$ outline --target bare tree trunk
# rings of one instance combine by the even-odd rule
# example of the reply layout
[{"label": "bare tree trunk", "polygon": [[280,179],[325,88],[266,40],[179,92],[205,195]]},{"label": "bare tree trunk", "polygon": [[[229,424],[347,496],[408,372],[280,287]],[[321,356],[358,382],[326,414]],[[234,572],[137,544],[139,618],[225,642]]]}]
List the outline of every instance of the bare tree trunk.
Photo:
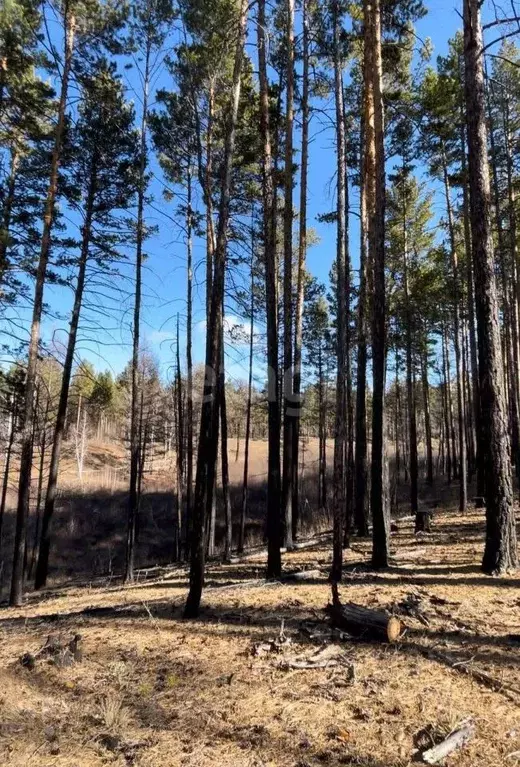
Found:
[{"label": "bare tree trunk", "polygon": [[423,402],[425,426],[425,433],[427,460],[427,483],[431,486],[433,483],[433,460],[432,431],[430,405],[430,391],[428,377],[428,353],[426,347],[422,356],[421,372],[423,395]]},{"label": "bare tree trunk", "polygon": [[517,478],[520,478],[520,402],[519,379],[519,328],[518,323],[520,308],[520,281],[518,275],[518,264],[516,204],[515,184],[513,174],[512,144],[509,111],[509,97],[506,93],[503,119],[505,140],[505,148],[507,175],[509,234],[509,245],[512,280],[512,295],[510,317],[510,322],[506,324],[506,332],[510,324],[510,339],[508,344],[511,379],[510,393],[512,424],[512,452]]},{"label": "bare tree trunk", "polygon": [[184,439],[182,391],[182,381],[180,360],[179,319],[179,315],[177,315],[176,367],[176,399],[177,421],[177,445],[176,456],[177,478],[177,518],[176,545],[177,559],[181,561],[185,553],[183,550],[183,543],[186,539],[186,533],[183,529],[184,509]]},{"label": "bare tree trunk", "polygon": [[458,412],[459,460],[459,511],[465,512],[467,504],[467,458],[465,424],[465,402],[461,346],[462,340],[461,336],[460,305],[459,274],[454,224],[453,219],[447,163],[443,147],[443,165],[444,183],[450,241],[450,252],[452,276],[454,287],[454,303],[453,310],[454,332],[454,343],[456,367],[457,404]]},{"label": "bare tree trunk", "polygon": [[403,215],[403,273],[405,308],[406,324],[405,332],[406,346],[406,378],[407,400],[409,442],[410,450],[410,496],[411,514],[415,516],[415,531],[424,530],[425,519],[423,514],[418,514],[418,462],[417,429],[415,383],[415,375],[412,342],[412,314],[410,308],[408,266],[407,210],[406,201],[406,190],[405,193]]},{"label": "bare tree trunk", "polygon": [[39,259],[37,270],[26,375],[24,404],[20,419],[21,445],[18,498],[10,599],[10,605],[18,606],[22,605],[24,586],[24,558],[31,479],[32,457],[32,442],[31,437],[34,414],[34,393],[36,380],[41,318],[43,307],[43,293],[51,243],[51,237],[58,183],[58,172],[61,159],[69,81],[72,64],[76,20],[74,14],[67,9],[64,22],[64,61],[56,127],[51,162],[50,175],[44,214],[42,235]]},{"label": "bare tree trunk", "polygon": [[251,292],[250,315],[249,352],[249,365],[248,386],[244,456],[243,486],[240,525],[238,549],[239,554],[243,553],[245,544],[245,533],[247,514],[249,470],[249,449],[251,429],[252,394],[253,374],[254,329],[254,272],[253,267],[255,251],[254,241],[252,245],[251,262]]},{"label": "bare tree trunk", "polygon": [[469,150],[469,174],[473,261],[475,277],[477,328],[479,351],[479,372],[481,407],[486,416],[482,423],[483,441],[486,447],[485,461],[486,497],[486,544],[482,567],[485,572],[499,574],[515,568],[518,563],[511,469],[509,457],[509,442],[503,380],[498,311],[494,265],[493,243],[490,210],[490,187],[487,154],[487,132],[486,128],[481,24],[478,0],[464,0],[464,47],[467,130]]},{"label": "bare tree trunk", "polygon": [[[344,216],[345,234],[345,298],[346,348],[346,447],[345,451],[346,471],[345,519],[344,530],[344,547],[350,546],[350,539],[354,525],[354,484],[355,470],[354,447],[354,406],[352,382],[352,365],[351,348],[352,344],[351,331],[351,282],[352,278],[350,252],[349,233],[350,202],[349,191],[348,165],[346,159],[346,147],[345,150],[345,179],[344,183],[345,195],[345,212]],[[345,103],[343,103],[343,113],[344,133],[345,137],[348,132],[348,124]]]},{"label": "bare tree trunk", "polygon": [[305,277],[306,246],[307,234],[307,186],[308,164],[309,108],[309,35],[307,7],[307,0],[302,0],[302,12],[303,34],[302,44],[303,74],[301,114],[302,126],[301,149],[300,196],[300,221],[298,251],[298,264],[295,318],[294,358],[294,370],[293,383],[294,405],[298,412],[293,421],[293,448],[292,507],[292,533],[293,539],[297,539],[300,513],[299,502],[299,474],[298,469],[301,414],[301,374],[302,352],[302,337]]},{"label": "bare tree trunk", "polygon": [[[228,437],[227,410],[226,402],[225,379],[224,338],[223,327],[221,327],[221,369],[219,386],[221,429],[221,455],[222,477],[222,489],[225,517],[225,538],[224,561],[229,562],[231,558],[232,544],[232,510],[230,497],[229,478]],[[222,311],[222,319],[224,319],[224,308]]]},{"label": "bare tree trunk", "polygon": [[137,208],[135,287],[133,322],[133,341],[131,371],[131,412],[130,435],[130,479],[128,509],[125,572],[124,580],[128,583],[134,581],[134,568],[138,497],[139,438],[138,433],[139,411],[139,379],[140,324],[142,281],[143,243],[145,235],[144,226],[144,209],[146,185],[147,145],[146,135],[147,131],[149,87],[152,43],[150,34],[146,42],[145,61],[143,78],[142,111],[140,134],[140,151]]},{"label": "bare tree trunk", "polygon": [[444,332],[446,355],[447,390],[447,400],[449,424],[449,438],[451,439],[452,477],[454,478],[458,478],[458,462],[456,441],[452,391],[451,369],[448,331],[446,326]]},{"label": "bare tree trunk", "polygon": [[293,455],[294,406],[293,387],[293,278],[292,271],[293,248],[292,237],[293,215],[293,117],[294,85],[294,0],[286,0],[286,96],[285,141],[284,200],[284,360],[283,387],[284,410],[283,429],[283,466],[282,499],[285,523],[284,528],[285,547],[290,550],[293,544],[292,533]]},{"label": "bare tree trunk", "polygon": [[442,395],[443,393],[443,406],[444,428],[446,447],[446,466],[449,485],[452,479],[452,457],[450,437],[449,401],[449,389],[447,365],[447,355],[445,329],[443,327],[441,340],[442,350],[442,362],[443,384]]},{"label": "bare tree trunk", "polygon": [[345,508],[345,452],[347,423],[346,400],[346,366],[347,344],[346,329],[347,293],[345,232],[345,166],[346,162],[345,145],[342,62],[340,48],[341,21],[338,1],[334,0],[332,8],[333,14],[333,44],[335,97],[337,172],[337,237],[336,266],[337,274],[336,285],[337,289],[336,338],[337,369],[336,386],[336,401],[334,439],[333,502],[333,558],[330,579],[335,582],[340,581],[342,576],[342,560]]},{"label": "bare tree trunk", "polygon": [[367,206],[369,226],[369,251],[372,264],[374,284],[372,312],[372,358],[373,380],[372,431],[371,503],[373,523],[373,540],[372,565],[377,568],[388,566],[389,546],[388,470],[384,446],[385,432],[385,410],[384,406],[386,355],[386,302],[385,279],[385,195],[384,123],[382,87],[381,24],[380,0],[365,0],[364,7],[365,37],[365,94],[366,106],[370,107],[370,98],[366,98],[371,92],[373,110],[368,109],[365,113],[366,139],[365,160],[365,172],[369,181],[367,188]]},{"label": "bare tree trunk", "polygon": [[266,296],[267,344],[268,384],[268,496],[267,519],[268,556],[267,573],[268,577],[278,577],[281,572],[281,487],[280,464],[280,411],[278,398],[279,380],[278,337],[277,271],[276,244],[276,190],[274,186],[269,111],[269,96],[267,74],[265,0],[258,0],[257,29],[257,41],[259,65],[260,97],[260,128],[263,146],[262,165],[263,226]]},{"label": "bare tree trunk", "polygon": [[399,351],[396,346],[395,355],[395,409],[394,418],[395,440],[395,462],[396,488],[400,485],[401,464],[400,439],[401,406],[400,399],[400,383],[399,379],[400,363]]},{"label": "bare tree trunk", "polygon": [[63,370],[57,414],[53,440],[41,533],[35,577],[35,589],[38,590],[46,585],[48,573],[48,566],[51,540],[50,535],[50,529],[55,507],[61,451],[63,441],[74,357],[85,283],[86,271],[91,236],[94,198],[96,178],[95,168],[92,168],[88,197],[86,201],[85,218],[83,226],[82,243],[74,301],[69,330],[69,334]]},{"label": "bare tree trunk", "polygon": [[13,409],[10,415],[10,428],[5,462],[0,505],[0,555],[1,553],[2,539],[7,495],[9,484],[9,474],[16,430],[17,413],[14,407],[15,399],[13,395]]},{"label": "bare tree trunk", "polygon": [[186,214],[187,236],[187,318],[186,341],[187,377],[186,406],[187,438],[186,463],[186,496],[185,513],[186,517],[184,526],[185,530],[184,553],[188,558],[191,535],[192,501],[193,485],[193,366],[192,357],[193,273],[192,230],[192,189],[191,168],[189,164],[187,171],[187,210]]},{"label": "bare tree trunk", "polygon": [[367,241],[368,227],[366,201],[367,182],[364,165],[365,121],[362,113],[361,117],[360,176],[360,267],[357,330],[357,342],[356,407],[355,440],[355,479],[354,524],[358,535],[365,538],[368,534],[368,504],[367,491],[368,481],[367,458],[367,426],[366,403],[367,356],[368,333],[367,310],[367,281],[368,277],[367,250]]},{"label": "bare tree trunk", "polygon": [[190,588],[184,611],[185,617],[198,617],[204,578],[205,562],[204,536],[206,513],[213,499],[218,449],[218,421],[219,409],[217,385],[221,371],[221,335],[226,256],[233,160],[240,93],[248,5],[246,0],[241,0],[233,74],[233,79],[225,137],[224,155],[222,165],[221,187],[212,296],[206,343],[206,376],[200,426],[193,514],[193,536],[191,549]]},{"label": "bare tree trunk", "polygon": [[469,196],[464,117],[462,113],[461,126],[461,155],[462,161],[461,166],[463,186],[463,209],[464,243],[466,259],[466,276],[469,330],[472,386],[473,398],[472,402],[475,427],[476,459],[475,467],[477,476],[477,495],[484,495],[484,478],[483,455],[485,449],[482,438],[480,397],[478,363],[475,315],[475,295],[471,235]]},{"label": "bare tree trunk", "polygon": [[322,511],[327,509],[327,498],[326,475],[327,470],[326,461],[326,421],[325,398],[325,392],[323,366],[323,358],[322,344],[320,341],[318,352],[318,386],[319,408],[319,489],[318,493],[319,507]]}]

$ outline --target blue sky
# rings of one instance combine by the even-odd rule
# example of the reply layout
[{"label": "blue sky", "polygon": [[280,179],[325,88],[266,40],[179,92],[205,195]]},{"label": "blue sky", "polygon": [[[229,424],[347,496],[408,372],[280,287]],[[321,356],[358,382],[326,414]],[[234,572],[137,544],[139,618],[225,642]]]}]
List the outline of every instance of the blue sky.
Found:
[{"label": "blue sky", "polygon": [[[173,345],[176,332],[176,315],[180,315],[182,349],[185,342],[184,327],[186,272],[184,235],[172,219],[177,202],[163,199],[163,185],[156,161],[152,160],[151,202],[146,211],[147,224],[156,226],[157,231],[146,243],[147,259],[144,270],[142,337],[144,346],[157,357],[164,377],[170,379],[174,354]],[[115,375],[122,370],[130,357],[132,300],[131,288],[133,252],[128,251],[129,264],[123,268],[114,285],[96,285],[95,295],[91,295],[92,308],[84,311],[77,356],[90,359],[98,369],[110,369]],[[309,250],[307,260],[308,270],[321,281],[326,282],[335,254],[335,226],[318,223],[316,216],[334,209],[334,188],[335,159],[332,130],[324,127],[318,116],[314,116],[311,129],[313,139],[310,149],[308,213],[308,225],[316,230],[320,242]],[[434,49],[433,57],[446,54],[448,41],[462,25],[457,9],[461,10],[462,2],[453,0],[430,0],[428,15],[416,25],[419,38],[431,38]],[[204,241],[194,240],[195,283],[194,308],[194,361],[203,361],[205,328],[204,319]],[[71,304],[71,292],[62,288],[46,287],[45,300],[61,317],[47,316],[41,331],[46,342],[53,340],[58,347],[66,342],[67,315]],[[245,380],[247,376],[247,346],[235,343],[227,343],[227,375],[232,380]],[[351,218],[350,252],[354,271],[358,266],[359,228],[354,214]],[[133,90],[137,77],[131,70],[124,73],[129,99],[134,99],[138,110],[139,99]],[[255,378],[262,384],[263,366],[260,358],[255,367]],[[351,191],[351,204],[355,211],[358,204],[357,189]],[[163,74],[155,85],[168,87],[168,80]],[[18,314],[22,322],[27,320],[27,310],[21,309]],[[229,316],[230,323],[240,322],[231,309]],[[295,188],[294,199],[297,204],[299,190]],[[299,138],[297,134],[294,146],[299,147]],[[484,10],[484,19],[490,14]]]}]

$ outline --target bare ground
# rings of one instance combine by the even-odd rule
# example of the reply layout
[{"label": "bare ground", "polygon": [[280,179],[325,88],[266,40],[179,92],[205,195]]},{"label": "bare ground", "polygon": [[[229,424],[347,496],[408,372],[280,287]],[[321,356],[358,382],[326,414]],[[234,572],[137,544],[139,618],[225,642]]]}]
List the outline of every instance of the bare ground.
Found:
[{"label": "bare ground", "polygon": [[[401,641],[393,646],[356,640],[331,631],[324,612],[329,596],[327,577],[331,546],[325,537],[316,546],[284,556],[286,569],[320,569],[322,574],[313,581],[291,584],[264,584],[262,555],[239,564],[209,567],[201,621],[184,621],[180,615],[187,588],[185,571],[177,567],[142,572],[140,581],[130,588],[112,583],[51,590],[18,610],[4,609],[0,614],[0,764],[15,767],[97,767],[103,765],[210,767],[356,765],[363,767],[404,767],[415,763],[417,752],[443,737],[469,716],[477,723],[475,740],[447,760],[454,767],[505,767],[520,764],[520,576],[494,580],[481,574],[478,566],[483,543],[482,517],[476,511],[461,517],[449,511],[437,515],[433,534],[415,538],[410,523],[403,523],[393,539],[394,561],[390,570],[378,574],[368,569],[369,541],[356,541],[348,552],[341,598],[364,605],[384,607],[400,614],[407,628]],[[82,634],[83,660],[61,669],[47,658],[38,659],[33,670],[21,666],[19,659],[24,652],[36,652],[52,633],[69,638],[78,631]],[[288,670],[292,657],[309,655],[331,643],[341,648],[340,664],[318,669]]]}]

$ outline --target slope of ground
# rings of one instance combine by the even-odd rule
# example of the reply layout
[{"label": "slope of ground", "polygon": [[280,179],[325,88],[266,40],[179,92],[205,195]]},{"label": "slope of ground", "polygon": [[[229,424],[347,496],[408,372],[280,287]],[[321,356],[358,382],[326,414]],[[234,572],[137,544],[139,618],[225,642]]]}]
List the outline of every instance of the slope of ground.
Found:
[{"label": "slope of ground", "polygon": [[[447,762],[454,767],[501,767],[520,764],[520,628],[520,577],[489,579],[477,568],[484,536],[481,516],[474,512],[463,517],[445,511],[437,517],[433,534],[414,537],[410,523],[403,522],[393,539],[394,561],[388,572],[376,573],[368,569],[369,542],[360,540],[348,553],[341,598],[365,605],[384,607],[400,614],[407,628],[399,643],[392,646],[352,639],[331,629],[323,611],[330,595],[326,579],[330,560],[329,541],[285,556],[285,567],[322,570],[313,582],[264,584],[262,554],[238,565],[209,567],[200,621],[184,621],[180,615],[187,588],[185,571],[179,567],[142,572],[140,581],[131,587],[108,585],[50,591],[19,610],[5,609],[0,613],[0,764],[15,767],[95,767],[113,765],[206,767],[226,764],[234,767],[348,765],[363,767],[403,767],[414,764],[415,752],[447,734],[459,722],[471,716],[476,724],[476,738]],[[42,656],[32,669],[22,667],[18,658],[26,651],[34,653],[52,633],[68,638],[78,632],[82,634],[83,660],[62,668]],[[308,657],[324,646],[341,653],[339,661],[318,669],[290,669],[293,657]]]}]

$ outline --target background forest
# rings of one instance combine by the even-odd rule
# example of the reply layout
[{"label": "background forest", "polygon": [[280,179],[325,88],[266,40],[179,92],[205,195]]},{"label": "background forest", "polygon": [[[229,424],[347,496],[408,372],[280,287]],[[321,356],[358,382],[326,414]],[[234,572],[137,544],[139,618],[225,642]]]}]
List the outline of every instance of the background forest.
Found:
[{"label": "background forest", "polygon": [[268,541],[267,575],[281,575],[281,549],[290,551],[303,534],[333,528],[332,580],[341,580],[343,551],[354,538],[372,536],[373,567],[388,566],[392,516],[414,515],[416,532],[428,532],[433,508],[456,498],[461,513],[472,498],[486,509],[484,572],[500,575],[517,566],[513,474],[520,470],[520,285],[517,230],[519,173],[520,89],[519,14],[514,2],[505,8],[472,0],[460,2],[459,26],[439,56],[417,30],[429,13],[421,0],[246,2],[242,0],[55,1],[4,0],[0,12],[0,296],[3,367],[0,387],[3,472],[0,508],[1,575],[12,605],[21,605],[26,586],[40,589],[55,577],[118,572],[130,584],[138,567],[173,561],[190,561],[190,589],[185,615],[198,615],[206,557],[230,560],[232,553]]}]

